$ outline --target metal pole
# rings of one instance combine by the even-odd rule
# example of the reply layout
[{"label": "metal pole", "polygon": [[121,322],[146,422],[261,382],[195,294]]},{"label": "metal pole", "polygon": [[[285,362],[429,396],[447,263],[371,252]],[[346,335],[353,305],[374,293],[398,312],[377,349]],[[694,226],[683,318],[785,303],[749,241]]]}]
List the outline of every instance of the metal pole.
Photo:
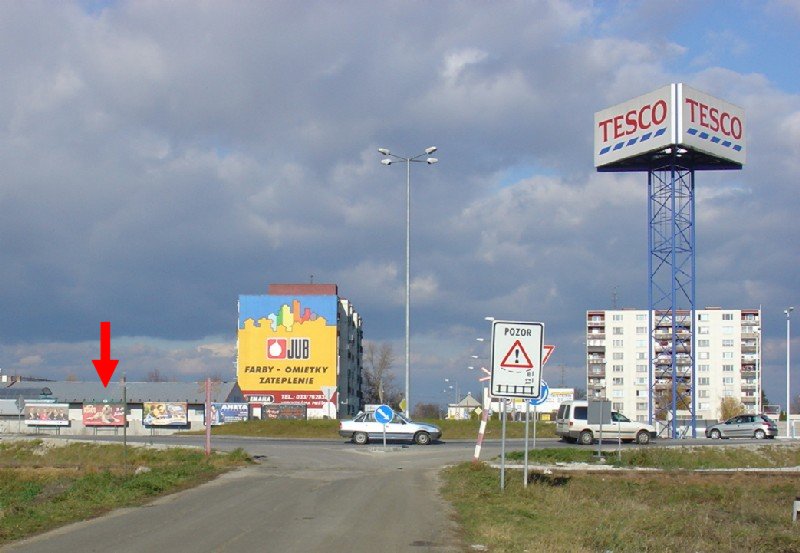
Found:
[{"label": "metal pole", "polygon": [[525,420],[524,461],[523,479],[523,487],[527,489],[528,479],[528,448],[529,426],[529,410],[530,404],[526,399],[525,403],[526,407]]},{"label": "metal pole", "polygon": [[123,413],[123,452],[124,466],[127,467],[127,426],[128,422],[127,391],[126,375],[123,371],[122,378],[123,389],[122,391]]},{"label": "metal pole", "polygon": [[791,426],[790,421],[790,414],[791,410],[790,401],[791,396],[790,389],[790,314],[794,307],[789,307],[784,311],[786,315],[786,389],[787,393],[786,412],[786,418],[787,428],[786,437],[791,438],[790,429]]},{"label": "metal pole", "polygon": [[763,410],[761,403],[761,372],[760,374],[761,366],[761,353],[762,319],[761,306],[759,306],[758,319],[757,349],[756,366],[757,401],[756,402],[756,414],[760,415]]},{"label": "metal pole", "polygon": [[406,409],[405,413],[406,417],[410,417],[411,408],[410,395],[410,220],[411,199],[410,176],[410,164],[411,160],[409,157],[406,161],[407,165],[406,232],[406,302],[405,309],[405,391]]},{"label": "metal pole", "polygon": [[500,486],[501,491],[504,491],[505,485],[505,448],[506,426],[506,399],[501,397],[501,415],[502,419],[501,426],[501,463]]},{"label": "metal pole", "polygon": [[212,423],[211,416],[211,381],[210,378],[206,378],[205,418],[206,422],[205,427],[205,452],[206,456],[210,456],[211,450],[211,427]]},{"label": "metal pole", "polygon": [[533,443],[533,449],[537,449],[536,448],[537,424],[538,414],[537,415],[538,406],[534,405],[534,422]]}]

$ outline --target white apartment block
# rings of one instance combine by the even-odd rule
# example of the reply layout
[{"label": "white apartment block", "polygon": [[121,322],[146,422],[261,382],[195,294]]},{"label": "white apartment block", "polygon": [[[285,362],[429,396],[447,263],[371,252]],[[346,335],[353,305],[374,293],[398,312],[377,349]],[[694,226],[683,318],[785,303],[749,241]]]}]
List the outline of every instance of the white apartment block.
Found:
[{"label": "white apartment block", "polygon": [[[706,308],[695,312],[693,348],[689,339],[693,327],[689,311],[679,311],[676,320],[678,335],[688,340],[677,344],[675,377],[690,390],[692,348],[695,356],[695,415],[697,420],[719,420],[721,398],[732,397],[742,402],[749,413],[764,410],[760,400],[761,344],[760,309],[737,309]],[[648,310],[589,310],[586,317],[587,393],[588,398],[604,398],[612,401],[612,408],[637,421],[647,421],[650,389],[650,371],[652,371],[656,391],[671,389],[672,337],[671,320],[649,333]],[[649,365],[649,338],[653,340],[653,367]]]}]

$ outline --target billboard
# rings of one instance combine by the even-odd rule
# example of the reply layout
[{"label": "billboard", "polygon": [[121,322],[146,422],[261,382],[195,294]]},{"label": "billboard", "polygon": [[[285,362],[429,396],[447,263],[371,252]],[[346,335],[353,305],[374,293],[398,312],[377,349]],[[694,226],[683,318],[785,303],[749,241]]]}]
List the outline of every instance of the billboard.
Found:
[{"label": "billboard", "polygon": [[677,96],[681,102],[678,124],[679,143],[694,150],[703,152],[713,156],[730,160],[741,165],[745,164],[745,118],[743,109],[683,84],[678,84]]},{"label": "billboard", "polygon": [[82,420],[84,426],[123,426],[125,422],[125,414],[123,404],[119,403],[90,403],[83,405],[82,412]]},{"label": "billboard", "polygon": [[239,387],[251,402],[260,401],[267,403],[300,403],[312,408],[322,409],[336,401],[337,355],[337,320],[338,298],[333,295],[288,296],[282,295],[262,295],[258,296],[239,296],[239,313],[237,375]]},{"label": "billboard", "polygon": [[211,425],[219,425],[232,422],[247,421],[249,418],[249,405],[246,403],[211,403]]},{"label": "billboard", "polygon": [[183,402],[143,402],[142,420],[144,425],[155,426],[184,426],[188,424],[187,411],[187,403]]},{"label": "billboard", "polygon": [[26,403],[23,410],[23,415],[27,426],[69,426],[69,404],[51,403]]},{"label": "billboard", "polygon": [[648,154],[664,151],[673,146],[700,153],[705,165],[712,168],[740,168],[745,162],[745,117],[743,109],[681,83],[669,85],[595,113],[594,120],[594,164],[598,169],[605,168],[626,167],[642,170],[649,167]]},{"label": "billboard", "polygon": [[668,85],[659,89],[595,113],[594,122],[594,166],[598,167],[649,152],[663,149],[675,143],[674,114],[674,85]]},{"label": "billboard", "polygon": [[305,420],[307,417],[307,406],[299,404],[271,404],[271,405],[262,405],[262,420]]}]

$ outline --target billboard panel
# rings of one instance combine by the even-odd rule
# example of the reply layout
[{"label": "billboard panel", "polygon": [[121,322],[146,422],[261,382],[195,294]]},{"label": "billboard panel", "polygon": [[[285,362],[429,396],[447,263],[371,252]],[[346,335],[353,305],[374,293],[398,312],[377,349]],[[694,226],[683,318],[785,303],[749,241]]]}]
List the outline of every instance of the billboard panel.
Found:
[{"label": "billboard panel", "polygon": [[745,118],[744,109],[682,84],[678,84],[678,97],[680,104],[678,126],[679,142],[688,148],[732,161],[741,165],[745,164]]},{"label": "billboard panel", "polygon": [[246,403],[211,403],[211,421],[212,425],[219,425],[232,422],[247,421],[249,418],[249,405]]},{"label": "billboard panel", "polygon": [[295,404],[272,404],[262,406],[262,418],[265,420],[305,420],[307,417],[307,405]]},{"label": "billboard panel", "polygon": [[184,426],[188,424],[187,411],[187,403],[183,402],[144,402],[143,407],[142,418],[143,424],[151,426]]},{"label": "billboard panel", "polygon": [[84,426],[123,426],[125,419],[124,406],[120,403],[91,403],[89,404],[84,404],[82,410],[82,420]]},{"label": "billboard panel", "polygon": [[668,85],[659,89],[595,113],[594,122],[594,166],[599,167],[627,158],[662,149],[675,143],[675,104],[674,95],[675,85]]},{"label": "billboard panel", "polygon": [[69,426],[69,404],[51,403],[26,403],[23,410],[23,415],[27,426]]},{"label": "billboard panel", "polygon": [[239,313],[237,376],[240,388],[251,402],[260,397],[273,399],[264,403],[302,403],[311,408],[325,408],[337,395],[329,390],[335,390],[337,374],[337,318],[338,298],[332,295],[316,296],[297,296],[261,295],[257,296],[239,296]]}]

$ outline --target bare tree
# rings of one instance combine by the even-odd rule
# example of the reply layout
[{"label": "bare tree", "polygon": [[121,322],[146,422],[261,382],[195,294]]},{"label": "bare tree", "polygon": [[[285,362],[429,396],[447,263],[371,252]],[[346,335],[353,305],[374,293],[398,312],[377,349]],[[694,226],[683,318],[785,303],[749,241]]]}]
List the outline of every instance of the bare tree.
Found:
[{"label": "bare tree", "polygon": [[169,380],[164,376],[162,375],[161,370],[157,368],[152,370],[147,373],[146,382],[166,382]]},{"label": "bare tree", "polygon": [[438,404],[428,403],[418,403],[414,407],[413,419],[440,419],[441,408]]},{"label": "bare tree", "polygon": [[364,380],[364,401],[368,404],[381,404],[398,405],[401,395],[394,382],[395,376],[391,370],[395,358],[390,344],[384,343],[379,346],[372,342],[366,342]]}]

